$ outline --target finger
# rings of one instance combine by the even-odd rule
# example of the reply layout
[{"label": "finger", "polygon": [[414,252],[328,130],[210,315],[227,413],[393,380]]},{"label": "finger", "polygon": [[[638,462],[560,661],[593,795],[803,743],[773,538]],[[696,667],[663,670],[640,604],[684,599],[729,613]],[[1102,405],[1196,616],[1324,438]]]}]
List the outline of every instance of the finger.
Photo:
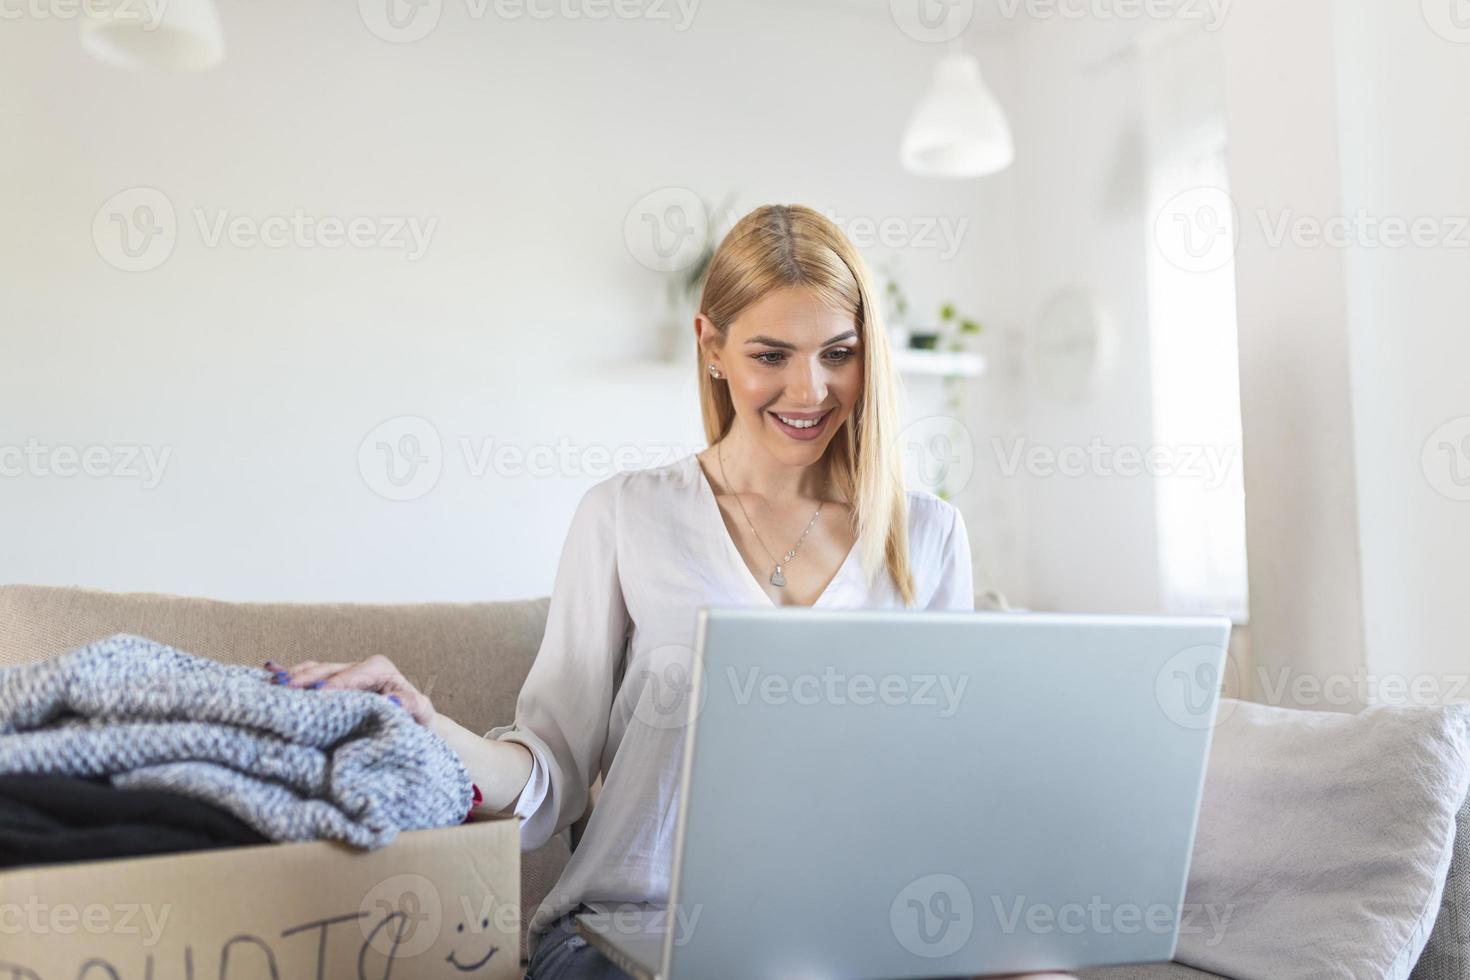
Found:
[{"label": "finger", "polygon": [[408,711],[421,724],[428,725],[435,712],[430,699],[409,682],[389,659],[380,655],[375,656],[329,678],[325,686],[331,688],[347,687],[379,693],[391,699]]},{"label": "finger", "polygon": [[327,689],[347,689],[373,691],[382,691],[394,678],[404,683],[392,663],[385,658],[376,655],[366,660],[348,665],[328,676],[323,687]]},{"label": "finger", "polygon": [[381,693],[395,701],[404,708],[421,724],[427,726],[436,712],[428,696],[421,692],[398,673],[381,688]]},{"label": "finger", "polygon": [[297,670],[315,665],[317,662],[313,660],[307,660],[293,666],[284,665],[276,662],[271,659],[266,659],[261,663],[265,668],[273,672]]},{"label": "finger", "polygon": [[347,662],[310,662],[310,667],[304,664],[287,671],[283,683],[292,687],[305,687],[320,681],[324,681],[344,669],[352,665]]}]

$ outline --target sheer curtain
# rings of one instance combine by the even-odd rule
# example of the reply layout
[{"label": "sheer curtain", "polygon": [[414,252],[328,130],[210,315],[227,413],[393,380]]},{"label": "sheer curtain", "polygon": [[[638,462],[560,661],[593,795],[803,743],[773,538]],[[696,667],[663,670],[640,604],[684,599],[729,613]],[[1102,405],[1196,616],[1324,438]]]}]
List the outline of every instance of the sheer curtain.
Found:
[{"label": "sheer curtain", "polygon": [[1229,201],[1220,53],[1217,36],[1197,29],[1175,32],[1142,52],[1146,141],[1148,212],[1151,217],[1148,268],[1154,438],[1167,462],[1157,479],[1157,519],[1163,608],[1168,612],[1223,614],[1243,622],[1248,607],[1233,245],[1238,217]]}]

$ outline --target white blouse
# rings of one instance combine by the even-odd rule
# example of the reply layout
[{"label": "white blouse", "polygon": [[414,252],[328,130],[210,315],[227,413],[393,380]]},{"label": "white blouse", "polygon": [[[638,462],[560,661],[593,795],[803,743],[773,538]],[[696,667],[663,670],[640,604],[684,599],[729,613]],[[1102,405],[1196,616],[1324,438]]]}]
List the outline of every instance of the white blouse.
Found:
[{"label": "white blouse", "polygon": [[[558,917],[585,902],[598,909],[622,903],[667,904],[684,737],[682,726],[665,724],[670,684],[689,676],[697,610],[704,606],[777,606],[749,570],[728,531],[717,500],[695,453],[665,466],[616,474],[589,488],[578,505],[557,567],[543,642],[519,694],[514,724],[493,728],[484,736],[523,743],[534,756],[531,775],[515,806],[524,850],[533,850],[576,821],[586,810],[592,784],[600,773],[604,784],[570,863],[531,920],[530,950]],[[973,575],[967,531],[957,507],[927,491],[908,489],[909,545],[918,609],[974,610]],[[865,582],[856,544],[814,605],[823,608],[904,608],[893,582],[881,568],[873,589]]]}]

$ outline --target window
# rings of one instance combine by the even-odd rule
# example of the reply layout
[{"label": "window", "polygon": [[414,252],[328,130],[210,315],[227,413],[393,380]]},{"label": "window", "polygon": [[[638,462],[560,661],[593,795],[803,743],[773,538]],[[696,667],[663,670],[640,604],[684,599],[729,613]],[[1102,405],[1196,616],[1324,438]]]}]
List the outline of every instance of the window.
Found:
[{"label": "window", "polygon": [[1233,257],[1237,218],[1228,196],[1227,146],[1217,37],[1201,32],[1187,32],[1153,48],[1143,60],[1148,117],[1147,134],[1149,241],[1148,277],[1154,440],[1166,453],[1157,484],[1157,517],[1162,608],[1169,612],[1221,614],[1243,621],[1248,610],[1237,330]]}]

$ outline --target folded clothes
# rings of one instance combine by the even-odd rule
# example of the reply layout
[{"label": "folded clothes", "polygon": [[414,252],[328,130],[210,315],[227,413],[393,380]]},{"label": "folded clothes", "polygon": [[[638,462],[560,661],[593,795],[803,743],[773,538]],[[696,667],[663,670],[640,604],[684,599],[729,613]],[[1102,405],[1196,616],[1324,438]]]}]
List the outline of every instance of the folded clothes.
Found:
[{"label": "folded clothes", "polygon": [[268,839],[228,812],[188,796],[162,790],[113,788],[105,777],[87,778],[53,775],[0,775],[0,868],[161,854],[267,843]]},{"label": "folded clothes", "polygon": [[455,825],[463,821],[472,801],[472,784],[455,751],[398,705],[379,694],[361,691],[293,688],[276,684],[266,669],[218,663],[139,636],[117,634],[46,660],[0,669],[0,774],[51,774],[86,777],[107,776],[115,788],[163,788],[225,809],[273,841],[297,841],[331,838],[369,849],[389,843],[401,830]]}]

